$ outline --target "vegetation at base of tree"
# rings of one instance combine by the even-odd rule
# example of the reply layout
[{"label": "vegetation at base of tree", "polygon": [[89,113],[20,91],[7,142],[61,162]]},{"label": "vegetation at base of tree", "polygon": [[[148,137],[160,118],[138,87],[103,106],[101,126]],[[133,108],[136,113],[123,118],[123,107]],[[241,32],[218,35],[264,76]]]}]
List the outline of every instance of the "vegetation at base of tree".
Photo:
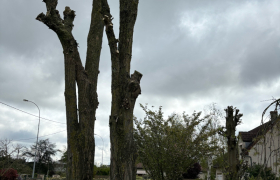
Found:
[{"label": "vegetation at base of tree", "polygon": [[248,176],[244,179],[249,180],[250,180],[250,178],[256,178],[254,179],[260,178],[268,180],[277,180],[280,178],[277,178],[275,173],[272,172],[272,169],[267,167],[263,168],[263,166],[258,164],[259,165],[254,165],[247,170],[248,175],[249,173],[249,177]]},{"label": "vegetation at base of tree", "polygon": [[96,174],[97,175],[109,175],[110,171],[110,167],[103,165],[99,167],[98,168],[95,164],[94,167],[94,178]]},{"label": "vegetation at base of tree", "polygon": [[[66,170],[67,168],[67,164],[68,160],[67,156],[68,157],[67,153],[68,153],[66,148],[63,152],[63,153],[60,160],[58,161],[61,163],[63,163],[63,165],[65,168]],[[66,172],[57,172],[59,173],[55,173],[63,177],[66,177]]]},{"label": "vegetation at base of tree", "polygon": [[183,173],[183,177],[186,179],[194,179],[198,178],[198,174],[200,173],[202,169],[201,170],[201,165],[198,163],[196,163],[192,166],[194,167],[189,168],[186,173]]},{"label": "vegetation at base of tree", "polygon": [[143,179],[142,177],[138,176],[136,176],[136,180]]},{"label": "vegetation at base of tree", "polygon": [[193,166],[193,164],[197,162],[205,156],[214,152],[220,147],[215,138],[210,138],[215,135],[216,135],[220,128],[212,128],[211,124],[213,119],[208,115],[201,118],[201,112],[194,112],[191,116],[184,113],[181,115],[173,114],[164,120],[162,108],[160,107],[158,111],[149,110],[146,106],[140,105],[146,114],[144,120],[138,120],[135,118],[136,127],[134,131],[134,135],[138,150],[139,162],[143,163],[144,168],[152,179],[157,180],[168,180],[183,179],[182,175],[185,171]]},{"label": "vegetation at base of tree", "polygon": [[[39,174],[48,174],[49,176],[53,176],[51,175],[55,174],[54,169],[54,161],[52,158],[52,156],[56,155],[57,152],[60,152],[60,150],[56,149],[56,144],[49,141],[49,139],[44,139],[46,140],[42,140],[38,141],[38,150],[36,154],[36,158],[37,160],[36,165],[35,172]],[[34,145],[31,145],[29,150],[28,148],[23,154],[25,156],[32,159],[33,160],[35,156],[36,143],[35,141]],[[33,162],[31,162],[29,163],[30,167],[33,167]]]},{"label": "vegetation at base of tree", "polygon": [[1,169],[0,172],[0,179],[3,180],[15,180],[18,176],[18,174],[16,170],[11,168],[6,168],[8,169]]}]

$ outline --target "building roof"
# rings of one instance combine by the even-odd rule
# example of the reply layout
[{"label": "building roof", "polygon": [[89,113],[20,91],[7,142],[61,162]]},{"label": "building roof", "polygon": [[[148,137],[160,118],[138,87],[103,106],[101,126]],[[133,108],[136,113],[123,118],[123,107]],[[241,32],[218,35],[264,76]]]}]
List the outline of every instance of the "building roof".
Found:
[{"label": "building roof", "polygon": [[258,141],[253,141],[253,139],[260,135],[265,134],[277,123],[273,123],[276,121],[269,121],[265,123],[247,132],[239,132],[239,134],[241,138],[243,141],[244,142],[250,142],[250,144],[245,148],[248,150],[250,150],[257,142]]},{"label": "building roof", "polygon": [[143,166],[143,164],[141,163],[137,163],[136,166],[137,169],[144,169]]},{"label": "building roof", "polygon": [[243,142],[252,142],[253,139],[256,135],[256,133],[243,132],[239,132],[241,139],[242,137]]}]

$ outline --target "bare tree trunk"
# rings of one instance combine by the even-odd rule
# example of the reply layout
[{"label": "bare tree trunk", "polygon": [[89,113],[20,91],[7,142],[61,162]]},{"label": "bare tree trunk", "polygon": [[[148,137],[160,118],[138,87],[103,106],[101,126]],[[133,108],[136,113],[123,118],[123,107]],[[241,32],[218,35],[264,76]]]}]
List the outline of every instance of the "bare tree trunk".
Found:
[{"label": "bare tree trunk", "polygon": [[236,135],[235,137],[236,126],[240,124],[241,120],[240,118],[244,115],[240,114],[238,109],[235,110],[235,116],[234,114],[234,110],[232,106],[228,106],[225,110],[227,114],[226,117],[226,136],[228,140],[227,142],[228,148],[228,155],[229,173],[227,179],[231,179],[234,180],[238,179],[238,172],[240,168],[239,161],[238,147],[237,140]]},{"label": "bare tree trunk", "polygon": [[136,152],[133,135],[133,112],[136,100],[139,94],[141,94],[140,82],[142,74],[136,71],[130,76],[130,64],[132,56],[132,47],[134,26],[136,21],[138,6],[138,0],[120,0],[120,29],[119,40],[116,39],[113,29],[112,19],[107,2],[104,0],[104,7],[107,7],[107,11],[104,15],[104,20],[106,27],[106,32],[108,39],[110,48],[112,65],[112,98],[111,113],[109,121],[110,130],[111,150],[110,180],[131,180],[136,178],[136,170],[135,166]]},{"label": "bare tree trunk", "polygon": [[[92,16],[90,30],[88,36],[88,45],[86,63],[85,69],[83,66],[78,51],[78,44],[72,34],[73,23],[75,16],[75,12],[68,7],[65,7],[63,20],[60,16],[58,10],[56,10],[57,0],[42,0],[46,3],[47,11],[46,15],[42,13],[38,15],[36,19],[42,22],[56,33],[63,47],[65,70],[65,97],[66,107],[67,129],[68,158],[67,175],[67,180],[92,180],[93,176],[94,154],[95,150],[94,133],[95,112],[98,106],[97,91],[96,93],[100,53],[102,42],[104,23],[102,20],[101,5],[101,0],[94,0],[93,3]],[[76,82],[78,87],[78,105],[77,107],[76,86]]]}]

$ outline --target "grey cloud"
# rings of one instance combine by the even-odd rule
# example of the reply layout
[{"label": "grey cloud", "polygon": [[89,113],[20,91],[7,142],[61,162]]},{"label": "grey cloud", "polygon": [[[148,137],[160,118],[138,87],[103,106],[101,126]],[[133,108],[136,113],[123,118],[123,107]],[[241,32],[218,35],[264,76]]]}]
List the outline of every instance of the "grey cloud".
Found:
[{"label": "grey cloud", "polygon": [[[134,57],[136,60],[133,67],[137,67],[144,74],[142,86],[142,91],[162,93],[162,95],[167,95],[174,96],[174,93],[179,94],[196,93],[202,91],[207,91],[224,86],[229,86],[234,82],[242,86],[249,85],[261,81],[272,81],[280,75],[277,68],[280,62],[277,58],[280,55],[276,45],[279,41],[279,30],[276,19],[271,18],[279,15],[279,11],[276,11],[269,16],[263,16],[260,20],[264,25],[257,21],[258,13],[263,5],[262,3],[252,3],[247,1],[239,4],[235,3],[234,6],[226,6],[230,3],[227,1],[220,3],[227,8],[220,10],[218,6],[213,7],[214,9],[209,8],[204,12],[206,8],[202,7],[189,12],[185,9],[184,13],[176,12],[182,15],[182,21],[186,21],[187,24],[178,26],[178,22],[174,21],[164,25],[152,18],[154,24],[145,29],[150,33],[143,34],[140,39],[135,38],[136,46],[139,51]],[[262,68],[266,62],[260,60],[265,57],[270,60],[270,71],[266,76],[259,72],[259,76],[264,76],[261,79],[251,73],[257,68]],[[192,36],[192,27],[197,29],[200,37]],[[167,17],[165,14],[156,14],[161,18]],[[249,13],[245,12],[247,6],[251,7]],[[268,7],[274,6],[273,2],[265,5]],[[171,19],[175,17],[174,11],[169,17]],[[205,27],[199,27],[200,20]],[[232,23],[232,17],[237,17],[237,19]],[[264,23],[269,20],[273,22],[268,23]],[[157,48],[157,52],[152,51]],[[238,11],[242,14],[237,15]],[[188,17],[186,20],[184,16]],[[257,55],[259,53],[263,55]],[[258,58],[253,57],[258,56]]]},{"label": "grey cloud", "polygon": [[[253,1],[212,0],[190,1],[182,0],[170,1],[147,0],[139,2],[139,12],[135,27],[132,66],[131,71],[137,70],[144,74],[141,83],[142,93],[137,100],[134,114],[141,119],[144,115],[138,103],[148,103],[156,108],[162,104],[166,115],[176,111],[180,113],[184,111],[190,112],[203,110],[205,105],[215,102],[221,107],[232,105],[238,107],[244,114],[244,124],[238,128],[245,129],[251,128],[249,124],[258,124],[259,113],[266,107],[260,101],[279,94],[280,84],[279,64],[280,32],[279,21],[280,13],[278,0]],[[23,98],[32,100],[38,104],[42,110],[42,116],[65,123],[64,82],[63,51],[56,34],[34,18],[39,14],[47,11],[43,2],[34,0],[26,1],[21,0],[11,1],[5,0],[0,2],[1,17],[0,22],[0,57],[1,61],[0,72],[0,100],[34,114],[38,112],[35,106],[22,101]],[[110,150],[108,120],[110,112],[111,100],[111,74],[110,69],[111,64],[107,38],[104,33],[100,67],[100,73],[98,83],[99,106],[97,113],[95,132],[103,137],[105,144],[106,152]],[[14,137],[33,137],[36,133],[37,119],[0,107],[0,136]],[[82,3],[74,0],[59,0],[58,9],[62,15],[65,6],[70,6],[77,14],[74,23],[74,36],[80,45],[79,49],[82,61],[85,61],[87,35],[89,28],[92,0],[87,0]],[[118,36],[119,8],[118,1],[109,0],[116,35]],[[42,121],[42,134],[53,133],[66,127]],[[48,137],[54,142],[57,142],[60,146],[66,142],[66,135],[63,133]],[[17,117],[23,119],[16,128],[2,122],[11,119],[16,122]],[[96,143],[99,147],[102,142],[100,138],[96,137]],[[97,149],[98,157],[101,151]],[[27,127],[27,132],[22,131]]]}]

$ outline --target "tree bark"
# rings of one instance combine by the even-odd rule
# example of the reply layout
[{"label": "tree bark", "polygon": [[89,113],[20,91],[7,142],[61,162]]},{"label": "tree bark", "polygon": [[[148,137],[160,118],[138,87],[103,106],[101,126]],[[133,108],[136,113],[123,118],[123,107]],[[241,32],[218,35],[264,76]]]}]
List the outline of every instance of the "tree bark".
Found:
[{"label": "tree bark", "polygon": [[225,110],[227,114],[226,117],[226,131],[225,133],[228,140],[227,142],[228,148],[228,157],[229,171],[227,177],[227,179],[231,179],[234,180],[238,179],[238,173],[240,168],[239,157],[237,139],[236,135],[235,137],[236,126],[240,124],[241,123],[241,119],[240,119],[243,115],[244,114],[239,114],[239,110],[237,108],[235,111],[235,116],[234,114],[234,110],[232,106],[228,106]]},{"label": "tree bark", "polygon": [[136,100],[139,94],[141,94],[140,82],[142,74],[136,71],[130,76],[130,64],[132,56],[132,47],[134,26],[136,21],[139,0],[120,0],[120,27],[119,40],[116,39],[113,29],[112,17],[106,0],[104,0],[104,7],[107,7],[107,11],[104,15],[104,20],[106,27],[106,32],[110,47],[112,67],[112,80],[111,89],[112,95],[111,114],[109,120],[110,131],[111,149],[110,180],[132,180],[136,178],[136,167],[135,169],[136,152],[133,134],[133,112]]},{"label": "tree bark", "polygon": [[[78,44],[72,34],[73,23],[75,16],[75,12],[68,7],[65,7],[63,20],[60,16],[58,10],[56,10],[57,0],[42,0],[46,3],[47,11],[46,15],[43,13],[39,14],[36,19],[42,22],[56,33],[63,47],[65,70],[65,96],[66,108],[67,130],[68,157],[67,176],[67,180],[92,180],[93,175],[95,144],[94,139],[94,131],[95,113],[98,106],[97,91],[96,93],[100,53],[101,49],[104,25],[102,18],[102,13],[101,0],[94,0],[93,3],[92,16],[90,30],[88,36],[88,42],[86,64],[85,68],[83,67],[78,50]],[[77,109],[76,82],[78,87],[78,107]]]}]

